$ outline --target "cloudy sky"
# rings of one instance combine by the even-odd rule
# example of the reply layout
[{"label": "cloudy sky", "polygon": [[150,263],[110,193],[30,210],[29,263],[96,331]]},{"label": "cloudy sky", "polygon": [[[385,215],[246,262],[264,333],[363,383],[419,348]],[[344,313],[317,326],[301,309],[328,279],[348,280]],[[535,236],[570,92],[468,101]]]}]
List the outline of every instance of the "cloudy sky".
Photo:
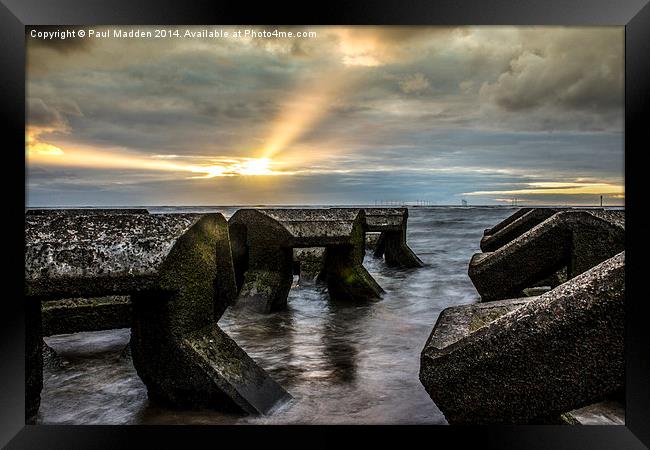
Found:
[{"label": "cloudy sky", "polygon": [[157,39],[83,38],[45,40],[27,38],[27,123],[26,134],[28,206],[121,205],[350,204],[373,204],[377,201],[427,201],[433,204],[509,204],[515,196],[520,204],[597,204],[601,194],[607,206],[624,203],[623,90],[624,28],[492,27],[343,27],[278,28],[282,31],[314,31],[315,38],[235,38],[233,32],[251,27],[195,27],[191,31],[222,29],[230,33],[231,38],[183,38],[184,26],[178,38]]}]

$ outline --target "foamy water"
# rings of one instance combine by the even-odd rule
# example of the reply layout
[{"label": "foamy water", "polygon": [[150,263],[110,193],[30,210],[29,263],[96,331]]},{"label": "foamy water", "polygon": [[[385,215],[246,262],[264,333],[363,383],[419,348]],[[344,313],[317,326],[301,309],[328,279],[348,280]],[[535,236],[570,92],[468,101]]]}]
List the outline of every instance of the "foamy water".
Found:
[{"label": "foamy water", "polygon": [[[61,357],[61,364],[45,368],[39,422],[53,424],[228,424],[232,423],[293,424],[442,424],[447,423],[418,380],[419,356],[441,310],[450,306],[477,302],[478,296],[467,274],[470,257],[478,251],[482,232],[514,212],[509,208],[410,208],[409,215],[408,243],[425,264],[424,268],[403,270],[390,268],[368,254],[363,264],[386,292],[380,300],[364,305],[355,305],[330,301],[325,287],[320,285],[297,286],[290,291],[287,310],[269,314],[259,314],[249,311],[228,309],[218,324],[260,365],[295,398],[270,415],[258,417],[230,414],[208,410],[174,410],[149,404],[146,391],[129,358],[121,354],[131,335],[128,329],[54,336],[44,339]],[[149,208],[151,212],[197,212],[220,211],[228,217],[238,208]]]}]

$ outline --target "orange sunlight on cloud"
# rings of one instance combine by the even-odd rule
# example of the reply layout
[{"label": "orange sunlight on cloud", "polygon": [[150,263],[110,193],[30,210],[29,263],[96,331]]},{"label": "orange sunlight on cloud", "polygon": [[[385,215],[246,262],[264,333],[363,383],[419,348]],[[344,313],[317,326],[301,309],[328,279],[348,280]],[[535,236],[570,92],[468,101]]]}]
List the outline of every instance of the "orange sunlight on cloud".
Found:
[{"label": "orange sunlight on cloud", "polygon": [[[183,162],[172,162],[161,155],[149,158],[136,156],[119,151],[84,149],[67,149],[63,151],[57,147],[39,141],[36,145],[26,144],[27,163],[36,164],[103,169],[137,169],[153,171],[175,172],[179,173],[188,172],[198,175],[189,178],[211,178],[223,176],[233,176],[286,175],[292,172],[276,171],[272,169],[272,161],[268,158],[231,158],[221,160],[217,159],[205,164],[191,164]],[[60,151],[38,151],[38,149],[51,147]]]},{"label": "orange sunlight on cloud", "polygon": [[557,195],[575,195],[586,194],[605,195],[607,194],[624,195],[624,186],[620,185],[605,183],[573,182],[536,182],[532,183],[528,183],[529,188],[522,189],[508,190],[479,191],[464,193],[463,195],[473,196],[494,195],[546,195],[550,194]]},{"label": "orange sunlight on cloud", "polygon": [[272,124],[270,135],[265,141],[265,149],[263,154],[264,158],[270,158],[287,149],[297,140],[309,131],[330,114],[332,106],[336,104],[337,98],[343,95],[356,84],[356,77],[342,69],[338,69],[325,73],[308,83],[306,82],[296,88],[295,93],[284,102],[282,111]]}]

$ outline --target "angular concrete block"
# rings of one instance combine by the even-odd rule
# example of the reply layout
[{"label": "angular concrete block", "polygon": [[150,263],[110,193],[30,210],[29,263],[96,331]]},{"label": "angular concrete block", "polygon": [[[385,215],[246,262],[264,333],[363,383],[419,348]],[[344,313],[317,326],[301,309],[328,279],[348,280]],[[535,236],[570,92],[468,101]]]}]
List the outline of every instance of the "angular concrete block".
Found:
[{"label": "angular concrete block", "polygon": [[[533,209],[527,208],[519,211],[518,214],[514,214],[502,222],[498,228],[490,234],[486,234],[481,240],[480,247],[483,252],[488,252],[496,250],[539,224],[561,210],[557,208],[535,208]],[[528,211],[523,214],[520,213],[523,211]]]},{"label": "angular concrete block", "polygon": [[107,296],[109,297],[65,299],[43,302],[42,309],[43,336],[62,334],[123,328],[131,327],[131,303],[128,296]]},{"label": "angular concrete block", "polygon": [[[364,216],[364,230],[366,234],[373,233],[381,233],[377,240],[372,242],[373,255],[378,258],[385,258],[386,264],[391,267],[412,268],[422,267],[425,265],[410,248],[407,244],[406,239],[408,216],[408,208],[363,208]],[[359,209],[349,208],[334,208],[334,209],[355,211]]]},{"label": "angular concrete block", "polygon": [[212,382],[234,402],[241,409],[251,414],[266,414],[292,398],[288,393],[271,378],[230,338],[220,329],[215,325],[206,330],[202,330],[188,335],[183,339],[183,345],[193,357],[193,361],[210,377]]},{"label": "angular concrete block", "polygon": [[442,311],[439,316],[433,330],[426,343],[424,348],[433,348],[441,350],[469,335],[473,332],[506,314],[532,301],[534,297],[525,297],[523,298],[510,299],[491,302],[456,306],[447,308]]},{"label": "angular concrete block", "polygon": [[202,216],[197,214],[170,214],[160,215],[138,214],[48,214],[26,216],[25,283],[26,295],[43,298],[54,298],[99,297],[107,295],[127,295],[133,292],[157,289],[159,284],[158,272],[175,243],[176,239],[192,227]]},{"label": "angular concrete block", "polygon": [[451,423],[479,424],[494,423],[524,424],[529,423],[544,423],[557,419],[562,413],[591,404],[620,392],[624,385],[624,282],[625,276],[624,251],[571,280],[457,339],[453,337],[446,342],[441,338],[445,333],[435,328],[421,355],[420,380],[433,400]]},{"label": "angular concrete block", "polygon": [[499,231],[503,228],[519,218],[527,213],[533,209],[531,208],[520,208],[511,215],[494,226],[490,228],[484,230],[484,234],[485,236],[494,234]]},{"label": "angular concrete block", "polygon": [[624,249],[624,211],[586,210],[575,210],[558,212],[538,225],[493,252],[475,254],[470,263],[468,273],[483,301],[489,301],[521,296],[523,289],[532,287],[556,273],[560,269],[567,268],[567,277],[572,278]]},{"label": "angular concrete block", "polygon": [[299,279],[301,284],[307,284],[315,282],[318,278],[322,276],[324,271],[325,257],[325,248],[319,247],[310,247],[306,248],[297,248],[293,249],[293,258],[294,264],[297,264]]},{"label": "angular concrete block", "polygon": [[[364,233],[364,214],[362,210],[337,209],[240,209],[229,220],[230,237],[239,296],[237,304],[258,305],[257,309],[267,312],[277,310],[286,306],[287,297],[293,280],[293,261],[294,249],[318,247],[325,249],[325,267],[323,277],[327,283],[331,296],[356,301],[378,298],[383,291],[366,271],[362,264],[365,252]],[[327,264],[335,260],[335,264]]]},{"label": "angular concrete block", "polygon": [[366,250],[368,250],[372,252],[374,252],[377,247],[381,234],[382,233],[374,232],[367,232],[366,235]]},{"label": "angular concrete block", "polygon": [[[273,404],[286,400],[288,394],[261,369],[218,328],[216,323],[236,291],[227,223],[221,214],[82,214],[26,215],[25,288],[28,300],[47,301],[78,296],[130,295],[132,307],[131,354],[135,368],[145,384],[152,399],[180,406],[231,407],[248,412],[267,412]],[[36,364],[29,367],[28,372],[33,373],[39,369]]]}]

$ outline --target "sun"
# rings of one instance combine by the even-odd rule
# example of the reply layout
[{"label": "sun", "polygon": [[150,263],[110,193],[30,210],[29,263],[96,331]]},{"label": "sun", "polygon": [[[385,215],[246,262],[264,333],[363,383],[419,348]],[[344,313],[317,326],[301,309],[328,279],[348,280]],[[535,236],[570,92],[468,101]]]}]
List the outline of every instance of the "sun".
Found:
[{"label": "sun", "polygon": [[237,161],[230,161],[219,164],[200,166],[187,166],[186,170],[202,174],[192,178],[212,178],[226,176],[253,176],[274,175],[279,174],[271,169],[272,162],[271,159],[266,157],[261,158],[243,158]]},{"label": "sun", "polygon": [[271,167],[271,162],[270,158],[262,157],[264,158],[254,158],[243,161],[237,171],[241,175],[269,175],[273,174]]}]

